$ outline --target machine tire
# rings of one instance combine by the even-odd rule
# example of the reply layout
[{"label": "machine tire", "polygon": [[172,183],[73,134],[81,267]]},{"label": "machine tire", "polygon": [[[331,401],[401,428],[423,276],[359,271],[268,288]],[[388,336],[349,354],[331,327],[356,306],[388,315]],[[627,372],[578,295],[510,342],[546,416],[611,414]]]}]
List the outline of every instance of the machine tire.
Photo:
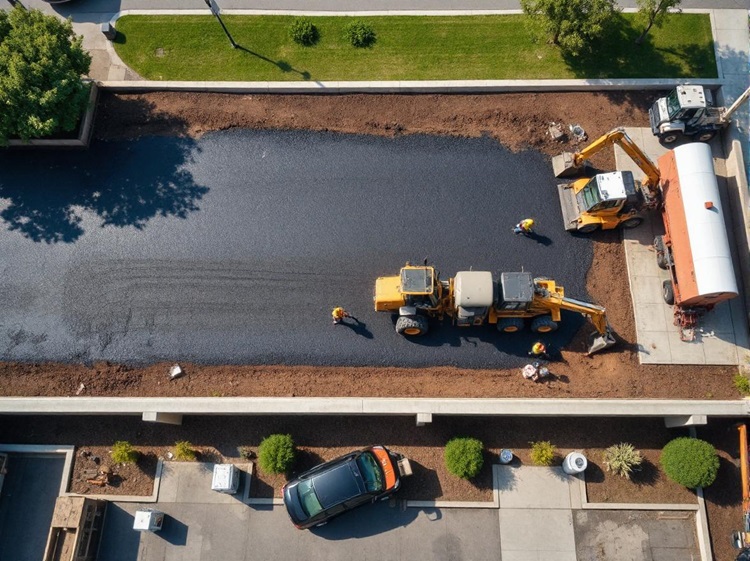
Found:
[{"label": "machine tire", "polygon": [[530,328],[533,332],[538,333],[549,333],[557,330],[558,326],[557,322],[553,321],[550,317],[545,315],[536,317],[532,320]]},{"label": "machine tire", "polygon": [[700,142],[704,142],[707,143],[711,141],[715,136],[716,135],[716,131],[706,131],[702,132],[695,135],[695,139]]},{"label": "machine tire", "polygon": [[587,224],[582,226],[577,229],[578,232],[584,234],[590,234],[596,231],[600,228],[600,224]]},{"label": "machine tire", "polygon": [[662,143],[667,144],[673,144],[680,139],[682,135],[678,132],[667,132],[669,133],[664,133],[660,135],[660,139]]},{"label": "machine tire", "polygon": [[397,333],[406,336],[418,336],[426,334],[429,329],[428,319],[423,316],[400,316],[396,322],[395,328]]},{"label": "machine tire", "polygon": [[524,322],[522,318],[502,318],[498,319],[497,326],[497,330],[504,333],[515,333],[524,329]]},{"label": "machine tire", "polygon": [[674,305],[674,291],[673,284],[671,280],[664,280],[662,286],[662,292],[664,301],[669,305]]},{"label": "machine tire", "polygon": [[641,225],[644,221],[642,217],[636,216],[627,219],[622,222],[620,226],[625,229],[630,229],[635,228]]}]

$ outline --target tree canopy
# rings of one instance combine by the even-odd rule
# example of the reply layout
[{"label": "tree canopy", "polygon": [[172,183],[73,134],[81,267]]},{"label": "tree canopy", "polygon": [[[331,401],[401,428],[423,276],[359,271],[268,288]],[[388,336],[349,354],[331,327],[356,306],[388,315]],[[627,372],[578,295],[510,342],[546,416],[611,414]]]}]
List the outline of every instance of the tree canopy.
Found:
[{"label": "tree canopy", "polygon": [[51,135],[58,132],[74,130],[88,101],[89,87],[81,78],[89,71],[91,56],[82,49],[82,38],[75,35],[70,21],[62,21],[53,16],[44,14],[38,10],[25,10],[19,6],[10,11],[0,11],[0,108],[0,144],[7,144],[8,138],[17,137],[23,140]]},{"label": "tree canopy", "polygon": [[580,53],[590,41],[599,37],[604,33],[607,24],[618,11],[615,0],[521,0],[521,5],[524,12],[530,17],[532,22],[547,35],[550,41],[572,55]]}]

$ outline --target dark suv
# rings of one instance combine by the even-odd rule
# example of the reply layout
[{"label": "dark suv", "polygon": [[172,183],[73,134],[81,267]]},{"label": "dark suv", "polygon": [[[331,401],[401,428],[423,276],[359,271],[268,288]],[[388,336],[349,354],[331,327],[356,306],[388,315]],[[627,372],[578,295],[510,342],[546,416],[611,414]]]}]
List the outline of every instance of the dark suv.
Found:
[{"label": "dark suv", "polygon": [[283,500],[292,521],[298,529],[305,529],[322,524],[341,513],[356,507],[388,496],[400,487],[400,477],[398,463],[402,456],[391,452],[383,446],[373,446],[360,451],[353,452],[310,469],[287,483],[283,489]]}]

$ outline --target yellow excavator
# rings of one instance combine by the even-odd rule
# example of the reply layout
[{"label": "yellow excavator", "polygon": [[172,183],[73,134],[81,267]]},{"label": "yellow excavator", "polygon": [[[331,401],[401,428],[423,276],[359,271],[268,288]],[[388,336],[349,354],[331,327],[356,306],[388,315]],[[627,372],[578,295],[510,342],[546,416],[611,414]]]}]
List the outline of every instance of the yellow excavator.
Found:
[{"label": "yellow excavator", "polygon": [[375,282],[374,306],[376,311],[398,314],[395,328],[398,333],[407,336],[418,336],[428,333],[430,319],[443,320],[447,315],[456,326],[471,326],[495,324],[500,332],[511,333],[523,329],[527,320],[532,331],[538,333],[552,332],[558,328],[562,310],[577,312],[589,318],[596,329],[589,341],[588,355],[615,345],[615,340],[607,322],[605,307],[566,297],[562,286],[548,278],[533,278],[530,272],[503,272],[497,280],[490,271],[461,271],[448,280],[440,280],[438,272],[431,266],[413,266],[408,263],[400,271],[399,275],[380,277]]},{"label": "yellow excavator", "polygon": [[572,182],[557,185],[566,230],[591,233],[599,229],[608,230],[618,227],[635,228],[644,221],[642,213],[647,210],[657,208],[660,203],[659,183],[661,174],[655,163],[633,142],[622,128],[617,128],[602,136],[577,153],[566,152],[553,158],[553,170],[557,178],[580,177],[585,171],[587,160],[606,147],[618,144],[646,175],[638,182],[630,171],[618,171],[580,178]]}]

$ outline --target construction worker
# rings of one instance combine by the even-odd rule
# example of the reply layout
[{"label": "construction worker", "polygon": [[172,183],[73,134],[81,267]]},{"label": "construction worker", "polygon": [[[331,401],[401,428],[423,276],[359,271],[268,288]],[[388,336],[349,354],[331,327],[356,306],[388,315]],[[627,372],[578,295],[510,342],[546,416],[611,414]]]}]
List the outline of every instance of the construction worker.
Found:
[{"label": "construction worker", "polygon": [[538,341],[533,344],[531,349],[528,355],[537,358],[548,358],[546,346],[540,341]]},{"label": "construction worker", "polygon": [[526,218],[520,222],[514,227],[513,232],[516,234],[522,234],[527,235],[531,234],[534,226],[534,220],[530,218]]},{"label": "construction worker", "polygon": [[349,313],[342,307],[335,307],[332,312],[333,324],[335,325],[341,323],[345,317],[346,318],[351,317]]}]

